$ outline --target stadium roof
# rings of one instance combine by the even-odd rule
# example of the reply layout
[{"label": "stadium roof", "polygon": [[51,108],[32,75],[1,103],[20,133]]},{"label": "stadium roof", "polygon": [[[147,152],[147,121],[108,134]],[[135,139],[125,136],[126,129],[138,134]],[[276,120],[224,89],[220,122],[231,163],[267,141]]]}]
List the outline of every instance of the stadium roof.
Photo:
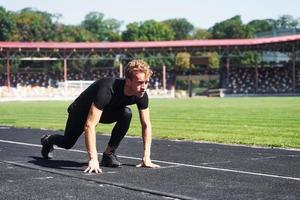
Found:
[{"label": "stadium roof", "polygon": [[128,50],[134,49],[132,50],[144,51],[147,49],[158,49],[162,50],[179,49],[200,49],[207,48],[209,49],[214,48],[218,49],[222,48],[241,47],[249,47],[251,50],[254,47],[261,49],[261,45],[271,45],[291,43],[299,43],[300,39],[300,34],[294,35],[277,37],[265,38],[243,39],[217,39],[195,40],[166,41],[150,41],[128,42],[73,42],[75,43],[67,42],[0,42],[0,51],[4,51],[9,50],[13,51],[17,50],[20,51],[28,49],[35,49],[39,51],[45,49],[53,49],[58,51],[63,50],[67,51],[82,50],[109,51]]}]

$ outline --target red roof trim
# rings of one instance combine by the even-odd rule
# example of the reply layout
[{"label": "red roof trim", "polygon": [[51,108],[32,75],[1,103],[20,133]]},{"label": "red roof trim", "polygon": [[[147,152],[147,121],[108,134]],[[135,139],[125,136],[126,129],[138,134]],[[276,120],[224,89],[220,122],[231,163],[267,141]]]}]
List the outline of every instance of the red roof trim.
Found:
[{"label": "red roof trim", "polygon": [[89,42],[85,43],[53,42],[0,42],[0,48],[35,48],[58,49],[113,49],[118,49],[123,48],[127,49],[142,48],[165,48],[188,47],[204,47],[237,46],[248,46],[265,44],[276,43],[288,42],[293,41],[300,41],[300,34],[298,35],[294,35],[277,37],[267,38],[243,39],[218,39],[196,40],[191,40],[169,41],[152,41],[130,42],[97,42],[91,43]]}]

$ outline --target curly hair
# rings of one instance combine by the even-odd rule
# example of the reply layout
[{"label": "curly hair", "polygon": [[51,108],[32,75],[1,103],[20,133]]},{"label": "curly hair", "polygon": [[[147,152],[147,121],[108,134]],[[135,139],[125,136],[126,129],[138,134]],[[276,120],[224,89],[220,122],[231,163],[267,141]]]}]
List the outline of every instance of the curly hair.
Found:
[{"label": "curly hair", "polygon": [[133,74],[136,72],[141,72],[145,73],[146,76],[150,78],[153,73],[149,66],[145,61],[141,60],[133,60],[128,63],[126,68],[125,71],[125,77],[131,80],[133,78]]}]

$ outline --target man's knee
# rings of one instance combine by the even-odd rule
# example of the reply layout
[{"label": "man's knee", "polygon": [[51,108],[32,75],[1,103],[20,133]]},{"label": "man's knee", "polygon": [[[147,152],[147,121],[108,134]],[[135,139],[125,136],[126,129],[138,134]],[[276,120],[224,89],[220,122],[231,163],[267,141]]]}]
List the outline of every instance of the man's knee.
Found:
[{"label": "man's knee", "polygon": [[131,120],[132,116],[132,112],[130,108],[128,107],[126,107],[124,108],[123,117],[129,120]]},{"label": "man's knee", "polygon": [[63,147],[66,149],[71,149],[75,144],[75,142],[71,141],[64,141],[63,143]]}]

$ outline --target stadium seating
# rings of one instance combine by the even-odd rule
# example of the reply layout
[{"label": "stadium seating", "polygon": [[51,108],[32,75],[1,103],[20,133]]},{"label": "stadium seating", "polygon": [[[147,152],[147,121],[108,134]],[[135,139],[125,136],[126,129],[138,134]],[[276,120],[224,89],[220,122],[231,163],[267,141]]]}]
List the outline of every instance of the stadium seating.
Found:
[{"label": "stadium seating", "polygon": [[[226,93],[237,94],[278,94],[293,93],[293,77],[292,79],[293,73],[291,67],[258,67],[256,72],[254,67],[250,68],[240,67],[231,67],[229,73],[225,77],[226,83],[224,84],[226,89]],[[295,92],[299,93],[300,87],[300,68],[296,66],[295,79]]]},{"label": "stadium seating", "polygon": [[[225,71],[222,77],[222,87],[226,95],[231,94],[239,94],[243,95],[254,94],[285,94],[293,92],[293,81],[292,76],[293,72],[291,66],[287,64],[286,66],[276,67],[258,67],[257,70],[253,67],[231,66],[229,71]],[[65,82],[63,72],[43,71],[33,71],[29,69],[25,69],[25,70],[12,73],[10,77],[11,83],[11,88],[8,90],[5,80],[6,80],[6,72],[0,74],[0,97],[34,97],[42,97],[40,96],[54,97],[63,96],[66,92],[64,87],[59,86],[59,83]],[[80,72],[69,69],[67,79],[76,81],[85,80],[93,81],[103,77],[119,77],[119,68],[105,68],[103,69],[95,69],[91,71],[86,71]],[[190,74],[194,75],[203,74],[218,74],[219,70],[201,68],[197,68],[189,71],[168,69],[166,75],[166,88],[169,89],[173,87],[175,79],[175,75],[186,75]],[[163,90],[162,75],[162,71],[158,68],[154,68],[154,72],[153,76],[150,80],[149,88],[152,95],[163,95],[167,91]],[[300,67],[297,63],[295,74],[295,92],[300,94]],[[74,91],[69,90],[68,92],[73,96],[78,94],[78,90],[74,89]],[[182,97],[187,95],[178,95]]]}]

